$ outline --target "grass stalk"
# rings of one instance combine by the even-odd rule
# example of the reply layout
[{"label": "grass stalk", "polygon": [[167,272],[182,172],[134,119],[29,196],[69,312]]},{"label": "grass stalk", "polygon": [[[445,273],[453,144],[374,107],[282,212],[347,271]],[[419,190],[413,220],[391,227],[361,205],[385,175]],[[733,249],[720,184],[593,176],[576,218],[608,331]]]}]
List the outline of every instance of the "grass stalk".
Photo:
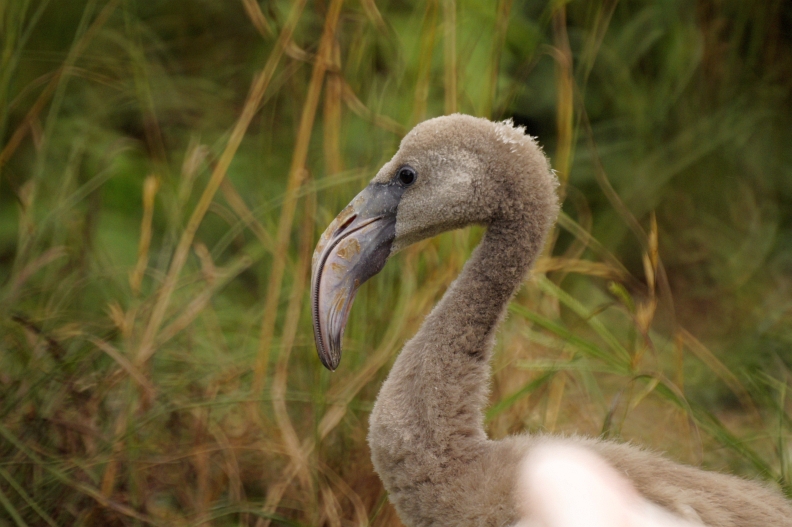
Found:
[{"label": "grass stalk", "polygon": [[224,178],[221,184],[221,190],[226,201],[237,215],[254,234],[267,252],[272,252],[274,249],[274,239],[249,208],[233,184],[228,178]]},{"label": "grass stalk", "polygon": [[457,81],[458,77],[457,56],[457,38],[456,34],[457,24],[456,18],[457,12],[456,0],[443,0],[444,55],[444,77],[445,99],[445,114],[448,115],[457,112]]},{"label": "grass stalk", "polygon": [[305,164],[321,89],[326,71],[331,62],[336,28],[344,0],[333,0],[329,6],[305,101],[303,107],[287,181],[284,202],[281,211],[266,296],[252,389],[255,394],[263,389],[269,362],[270,349],[276,321],[277,309],[286,263],[287,250],[300,188],[305,178]]},{"label": "grass stalk", "polygon": [[298,468],[297,474],[304,491],[309,495],[313,495],[313,483],[309,460],[306,454],[300,447],[300,441],[289,416],[285,402],[289,361],[299,327],[306,285],[310,271],[311,256],[314,243],[315,197],[306,198],[306,209],[304,213],[299,252],[299,257],[286,314],[277,366],[271,389],[272,401],[276,423],[281,433],[284,448]]},{"label": "grass stalk", "polygon": [[390,132],[398,136],[404,136],[408,131],[404,126],[387,116],[375,112],[370,109],[360,100],[346,81],[341,76],[340,79],[343,84],[343,99],[350,111],[362,118],[372,123],[376,126],[382,129]]},{"label": "grass stalk", "polygon": [[[307,438],[302,441],[300,457],[305,458],[315,449],[317,442],[327,437],[338,425],[347,413],[350,403],[374,376],[380,368],[384,366],[394,353],[407,320],[406,314],[411,312],[417,308],[416,304],[421,297],[411,297],[415,290],[414,276],[404,275],[402,283],[403,293],[394,309],[393,317],[394,323],[389,326],[388,331],[377,349],[371,354],[362,368],[346,376],[327,392],[326,399],[333,402],[319,421],[316,438]],[[287,488],[300,470],[293,457],[282,471],[279,479],[269,487],[263,510],[266,516],[272,514]],[[256,527],[265,527],[269,525],[262,519]]]},{"label": "grass stalk", "polygon": [[18,527],[27,527],[27,523],[23,520],[21,516],[4,492],[0,488],[0,503],[6,511],[12,518]]},{"label": "grass stalk", "polygon": [[341,133],[342,101],[344,86],[341,74],[341,53],[339,41],[333,41],[332,64],[327,74],[323,112],[323,142],[325,163],[328,176],[343,172],[343,164],[341,150]]},{"label": "grass stalk", "polygon": [[426,119],[426,109],[430,86],[430,78],[437,26],[437,0],[427,0],[420,33],[419,42],[417,77],[413,100],[411,124],[414,125]]},{"label": "grass stalk", "polygon": [[143,214],[141,222],[141,232],[138,247],[138,258],[134,269],[130,277],[130,287],[135,297],[139,294],[142,281],[145,271],[148,265],[148,257],[152,234],[152,230],[153,214],[156,194],[160,185],[160,181],[158,177],[154,175],[148,175],[144,181],[143,190]]},{"label": "grass stalk", "polygon": [[246,13],[252,24],[262,37],[266,39],[271,39],[274,33],[267,19],[264,15],[258,3],[254,0],[241,0]]},{"label": "grass stalk", "polygon": [[544,427],[549,433],[553,433],[556,429],[562,406],[566,384],[566,375],[562,373],[554,376],[550,383],[550,387],[548,396],[544,422]]},{"label": "grass stalk", "polygon": [[278,64],[293,32],[304,6],[304,0],[297,0],[293,5],[287,21],[263,70],[255,77],[241,114],[232,131],[227,144],[214,169],[208,183],[191,216],[174,252],[174,256],[138,348],[136,360],[139,365],[147,362],[156,351],[154,346],[157,333],[163,321],[179,275],[185,263],[196,232],[217,191],[256,112]]},{"label": "grass stalk", "polygon": [[682,341],[693,354],[700,360],[716,375],[722,380],[737,397],[744,408],[752,414],[755,419],[760,419],[757,409],[748,391],[736,375],[729,370],[704,344],[684,328],[679,328],[679,335]]},{"label": "grass stalk", "polygon": [[137,511],[130,507],[110,499],[101,492],[89,485],[72,479],[62,470],[47,463],[36,454],[28,448],[3,425],[0,423],[0,435],[13,445],[38,466],[43,468],[58,480],[70,487],[91,498],[103,507],[107,507],[128,517],[154,525],[161,525],[161,523]]},{"label": "grass stalk", "polygon": [[489,77],[487,86],[486,105],[484,109],[484,116],[491,118],[495,107],[495,103],[497,96],[498,82],[500,75],[500,63],[506,38],[513,0],[499,0],[497,5],[495,29],[489,63]]},{"label": "grass stalk", "polygon": [[104,25],[121,0],[111,0],[104,7],[88,29],[76,40],[62,66],[55,72],[35,103],[27,113],[21,124],[16,129],[0,153],[0,169],[8,161],[17,149],[26,135],[32,131],[33,123],[37,120],[47,104],[56,93],[66,88],[61,88],[65,73],[73,70],[73,66],[89,44]]},{"label": "grass stalk", "polygon": [[57,524],[51,516],[27,493],[22,485],[18,482],[4,469],[0,467],[0,474],[9,484],[23,499],[28,506],[48,525],[52,527],[57,527]]},{"label": "grass stalk", "polygon": [[573,125],[574,103],[573,60],[567,30],[566,3],[559,2],[552,15],[553,23],[554,48],[553,55],[555,59],[556,83],[556,127],[557,145],[553,164],[563,188],[569,177],[572,154],[574,131]]},{"label": "grass stalk", "polygon": [[357,527],[367,527],[369,524],[366,508],[359,495],[331,468],[324,463],[319,462],[319,468],[324,475],[328,478],[329,482],[338,487],[342,494],[351,502],[356,520],[353,524]]}]

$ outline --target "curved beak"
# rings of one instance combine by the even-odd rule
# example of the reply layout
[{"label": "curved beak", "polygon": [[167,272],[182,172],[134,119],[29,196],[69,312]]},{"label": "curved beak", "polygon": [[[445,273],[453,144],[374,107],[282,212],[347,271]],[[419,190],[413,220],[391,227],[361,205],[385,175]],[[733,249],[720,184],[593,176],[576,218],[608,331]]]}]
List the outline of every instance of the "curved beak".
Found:
[{"label": "curved beak", "polygon": [[394,184],[376,184],[372,183],[356,196],[352,201],[331,223],[322,235],[313,254],[311,295],[314,336],[319,357],[325,367],[332,371],[338,367],[341,357],[341,341],[351,307],[358,288],[383,268],[390,254],[392,243],[395,237],[396,210],[404,188]]}]

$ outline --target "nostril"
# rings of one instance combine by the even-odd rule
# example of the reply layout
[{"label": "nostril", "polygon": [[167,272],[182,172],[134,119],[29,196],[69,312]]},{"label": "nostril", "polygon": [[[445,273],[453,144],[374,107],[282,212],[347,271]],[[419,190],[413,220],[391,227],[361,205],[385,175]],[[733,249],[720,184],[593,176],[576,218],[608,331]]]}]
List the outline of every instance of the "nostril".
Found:
[{"label": "nostril", "polygon": [[334,236],[335,237],[339,235],[357,218],[357,214],[353,214],[335,231]]}]

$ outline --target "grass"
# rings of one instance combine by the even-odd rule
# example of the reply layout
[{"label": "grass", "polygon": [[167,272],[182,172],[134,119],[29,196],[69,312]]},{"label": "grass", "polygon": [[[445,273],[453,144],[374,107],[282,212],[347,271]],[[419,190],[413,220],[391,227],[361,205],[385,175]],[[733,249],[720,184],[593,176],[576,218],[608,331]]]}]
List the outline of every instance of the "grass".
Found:
[{"label": "grass", "polygon": [[362,2],[177,2],[146,4],[125,0],[88,0],[55,5],[45,0],[0,3],[0,525],[400,525],[369,462],[366,440],[367,416],[391,361],[465,263],[482,230],[449,233],[404,251],[360,292],[348,326],[343,364],[334,375],[323,370],[314,352],[306,287],[313,245],[327,224],[396,149],[401,135],[426,117],[454,111],[515,120],[541,139],[563,181],[564,212],[532,280],[517,294],[498,339],[487,428],[493,437],[532,431],[576,432],[639,442],[685,462],[762,478],[791,495],[789,381],[792,294],[789,199],[792,11],[780,0],[749,9],[739,2],[666,3],[497,1]]}]

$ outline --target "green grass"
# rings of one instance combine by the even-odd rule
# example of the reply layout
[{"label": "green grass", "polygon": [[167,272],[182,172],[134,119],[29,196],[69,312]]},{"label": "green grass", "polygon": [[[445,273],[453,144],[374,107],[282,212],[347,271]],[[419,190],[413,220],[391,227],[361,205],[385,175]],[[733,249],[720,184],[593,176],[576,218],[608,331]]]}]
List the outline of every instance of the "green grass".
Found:
[{"label": "green grass", "polygon": [[564,213],[532,280],[518,293],[498,339],[487,427],[493,437],[529,431],[576,432],[638,442],[686,462],[765,479],[791,495],[789,374],[792,361],[792,208],[792,97],[792,12],[784,2],[649,2],[381,1],[163,2],[18,0],[0,6],[0,525],[400,525],[371,466],[365,440],[368,414],[392,359],[457,274],[481,235],[480,229],[447,234],[404,251],[359,293],[347,330],[344,360],[334,375],[322,369],[313,348],[306,285],[314,242],[334,216],[394,152],[402,135],[420,120],[452,111],[515,120],[539,137],[564,182]]}]

